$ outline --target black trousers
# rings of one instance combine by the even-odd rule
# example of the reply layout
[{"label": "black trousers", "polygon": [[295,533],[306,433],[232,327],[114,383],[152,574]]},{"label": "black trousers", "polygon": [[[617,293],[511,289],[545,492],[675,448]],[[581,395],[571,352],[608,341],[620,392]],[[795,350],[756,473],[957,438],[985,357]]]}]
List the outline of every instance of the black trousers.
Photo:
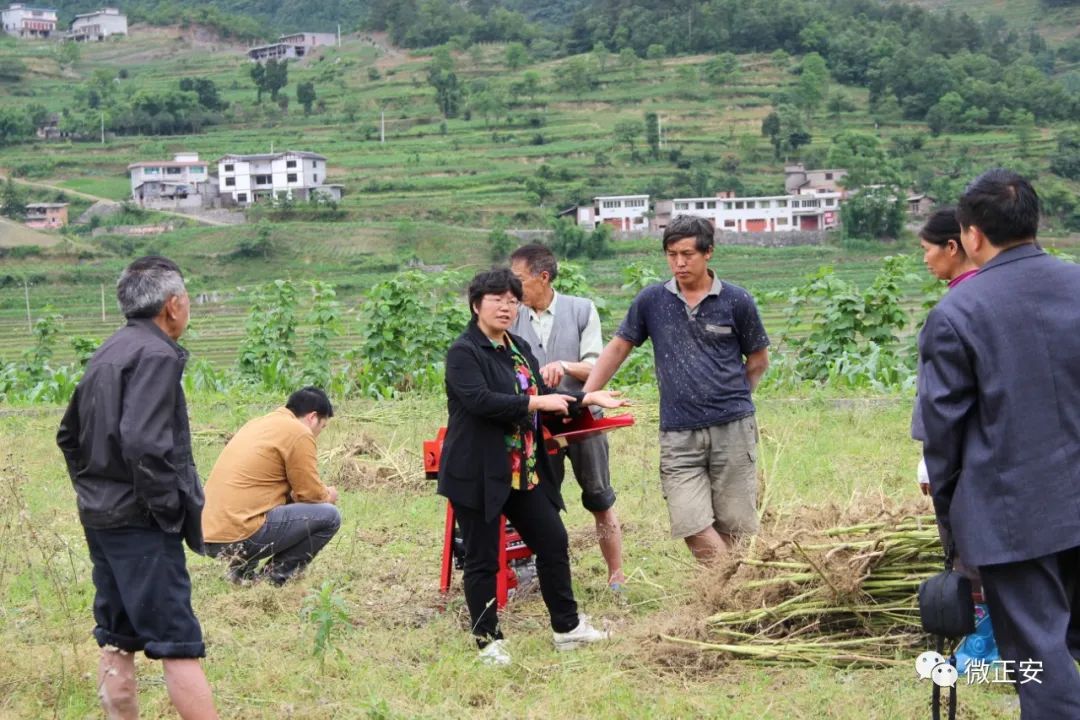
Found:
[{"label": "black trousers", "polygon": [[[1019,696],[1022,720],[1055,720],[1080,717],[1080,675],[1074,658],[1080,614],[1077,592],[1080,579],[1080,547],[1026,561],[980,567],[984,594],[990,610],[996,640],[1003,660],[1012,661],[1011,670]],[[1035,667],[1040,668],[1036,674],[1030,671]],[[1029,679],[1034,674],[1039,682]]]},{"label": "black trousers", "polygon": [[[568,550],[568,536],[556,506],[540,489],[529,491],[512,490],[502,510],[534,554],[542,598],[549,611],[551,626],[555,632],[568,632],[578,625],[577,605],[573,595]],[[470,614],[473,634],[481,641],[503,638],[498,622],[496,598],[496,580],[499,552],[499,516],[490,521],[485,520],[483,512],[454,503],[453,508],[465,545],[464,591]]]}]

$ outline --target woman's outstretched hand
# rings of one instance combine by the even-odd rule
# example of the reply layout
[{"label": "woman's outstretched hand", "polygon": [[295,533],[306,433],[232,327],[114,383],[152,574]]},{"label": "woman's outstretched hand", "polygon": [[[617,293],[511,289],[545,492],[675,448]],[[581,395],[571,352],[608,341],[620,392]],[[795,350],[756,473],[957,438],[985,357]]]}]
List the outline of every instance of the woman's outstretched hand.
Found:
[{"label": "woman's outstretched hand", "polygon": [[629,400],[621,397],[621,391],[603,391],[593,391],[586,394],[581,402],[585,405],[594,405],[602,408],[611,409],[632,405]]}]

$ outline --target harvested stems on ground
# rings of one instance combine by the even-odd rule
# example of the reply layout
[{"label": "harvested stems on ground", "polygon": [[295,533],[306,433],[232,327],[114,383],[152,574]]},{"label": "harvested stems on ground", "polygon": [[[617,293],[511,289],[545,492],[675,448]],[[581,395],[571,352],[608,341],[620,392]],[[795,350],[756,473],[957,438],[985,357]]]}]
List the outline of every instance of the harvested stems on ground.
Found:
[{"label": "harvested stems on ground", "polygon": [[942,553],[934,518],[899,507],[881,507],[871,513],[848,511],[857,516],[873,515],[873,521],[852,524],[826,510],[764,523],[761,534],[745,548],[746,556],[732,559],[707,575],[706,582],[712,611],[689,637],[678,637],[679,633],[662,633],[660,638],[689,647],[756,662],[879,667],[906,662],[911,649],[924,642],[917,607],[918,583],[942,568]]}]

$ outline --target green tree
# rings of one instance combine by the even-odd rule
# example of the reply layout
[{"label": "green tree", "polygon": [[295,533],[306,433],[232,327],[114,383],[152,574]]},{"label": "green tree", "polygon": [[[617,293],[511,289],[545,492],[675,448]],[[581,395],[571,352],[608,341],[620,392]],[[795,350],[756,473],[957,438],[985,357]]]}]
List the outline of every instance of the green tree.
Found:
[{"label": "green tree", "polygon": [[503,262],[507,259],[515,244],[515,238],[508,233],[509,221],[503,216],[498,216],[494,222],[491,230],[488,235],[488,242],[490,257],[493,262]]},{"label": "green tree", "polygon": [[1016,131],[1019,153],[1022,158],[1027,159],[1031,157],[1031,145],[1036,133],[1035,122],[1034,116],[1030,111],[1024,110],[1018,110],[1013,113],[1011,119]]},{"label": "green tree", "polygon": [[781,104],[763,120],[761,128],[762,134],[768,137],[774,149],[774,155],[777,160],[790,153],[794,153],[798,148],[809,144],[812,138],[806,126],[804,117],[795,106],[787,104]]},{"label": "green tree", "polygon": [[816,52],[811,52],[803,58],[800,68],[800,72],[795,92],[795,97],[798,105],[808,116],[813,114],[823,103],[828,93],[829,73],[825,60]]},{"label": "green tree", "polygon": [[25,63],[20,59],[16,57],[0,57],[0,81],[11,83],[19,82],[24,76],[27,70]]},{"label": "green tree", "polygon": [[56,49],[56,58],[61,67],[66,67],[71,66],[78,62],[81,56],[81,52],[79,44],[73,41],[68,42],[62,42]]},{"label": "green tree", "polygon": [[738,77],[738,58],[732,53],[726,52],[720,54],[706,62],[703,67],[701,75],[708,82],[715,85],[723,85],[736,81]]},{"label": "green tree", "polygon": [[26,113],[19,109],[11,107],[4,108],[0,106],[0,146],[15,143],[30,135],[33,131]]},{"label": "green tree", "polygon": [[305,115],[310,115],[312,106],[316,99],[316,93],[313,81],[300,82],[297,86],[297,101],[303,105]]},{"label": "green tree", "polygon": [[491,118],[497,119],[507,112],[507,99],[502,89],[498,87],[485,86],[481,89],[475,89],[470,92],[468,105],[472,114],[484,117],[485,127],[489,126]]},{"label": "green tree", "polygon": [[1050,161],[1050,169],[1053,173],[1062,177],[1074,180],[1080,180],[1080,129],[1074,128],[1060,132],[1057,137],[1057,150]]},{"label": "green tree", "polygon": [[455,72],[455,65],[448,49],[440,48],[434,53],[428,68],[428,82],[435,89],[437,106],[445,118],[453,118],[459,114],[464,98],[464,89]]},{"label": "green tree", "polygon": [[649,148],[650,155],[655,161],[659,156],[659,146],[660,140],[658,115],[654,112],[647,112],[644,117],[645,121],[644,127],[645,137],[645,141]]},{"label": "green tree", "polygon": [[527,194],[532,201],[539,206],[543,207],[546,200],[551,197],[552,191],[550,187],[544,179],[536,177],[530,177],[525,180],[524,187]]},{"label": "green tree", "polygon": [[633,78],[638,79],[641,75],[641,60],[631,47],[623,47],[619,53],[619,66],[630,72]]},{"label": "green tree", "polygon": [[899,185],[901,181],[899,172],[878,138],[872,134],[855,130],[846,130],[833,137],[827,158],[827,167],[846,169],[848,173],[843,182],[847,188],[858,188],[866,185],[879,184]]},{"label": "green tree", "polygon": [[15,184],[13,180],[9,177],[5,183],[3,192],[0,196],[0,215],[17,220],[22,220],[25,214],[25,199],[22,193]]},{"label": "green tree", "polygon": [[905,215],[903,200],[898,188],[894,186],[865,188],[844,202],[841,207],[841,217],[842,231],[845,237],[867,239],[896,238],[902,229]]},{"label": "green tree", "polygon": [[624,119],[616,122],[612,132],[617,142],[628,146],[632,156],[636,156],[636,142],[643,132],[644,128],[641,121],[630,119]]},{"label": "green tree", "polygon": [[507,66],[511,71],[515,71],[527,64],[529,59],[526,47],[521,42],[512,42],[507,45],[505,55],[505,62]]},{"label": "green tree", "polygon": [[662,61],[667,53],[665,46],[663,44],[655,43],[649,45],[646,50],[646,58],[655,61],[657,69],[661,68],[663,64]]},{"label": "green tree", "polygon": [[592,89],[596,83],[595,70],[588,55],[580,55],[571,58],[554,69],[554,80],[556,85],[560,90],[571,93],[580,97]]},{"label": "green tree", "polygon": [[278,101],[278,92],[288,84],[288,64],[286,60],[279,61],[271,59],[266,62],[265,69],[265,87],[266,91],[270,92],[272,101]]},{"label": "green tree", "polygon": [[249,72],[250,76],[256,87],[257,91],[257,104],[261,104],[263,92],[266,86],[266,67],[261,63],[257,62],[250,66]]},{"label": "green tree", "polygon": [[598,67],[601,73],[605,72],[610,54],[607,47],[602,42],[596,42],[593,47],[591,52],[592,56]]}]

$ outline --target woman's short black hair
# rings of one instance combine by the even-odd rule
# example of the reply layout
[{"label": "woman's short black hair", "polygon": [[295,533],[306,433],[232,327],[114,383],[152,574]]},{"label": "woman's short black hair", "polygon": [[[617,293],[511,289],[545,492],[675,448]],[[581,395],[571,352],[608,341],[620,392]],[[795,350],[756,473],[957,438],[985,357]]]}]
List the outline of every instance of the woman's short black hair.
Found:
[{"label": "woman's short black hair", "polygon": [[510,291],[520,303],[523,297],[523,291],[521,281],[507,268],[496,268],[491,270],[478,273],[471,280],[468,290],[469,308],[474,320],[478,317],[474,307],[480,302],[486,294],[501,295]]},{"label": "woman's short black hair", "polygon": [[938,209],[929,217],[919,233],[920,238],[932,244],[943,247],[947,245],[949,240],[954,240],[962,253],[963,249],[960,239],[961,228],[956,216],[956,209],[950,206]]},{"label": "woman's short black hair", "polygon": [[334,414],[332,405],[327,395],[322,389],[312,386],[308,386],[296,391],[287,399],[286,406],[298,419],[314,411],[319,418],[331,418]]}]

